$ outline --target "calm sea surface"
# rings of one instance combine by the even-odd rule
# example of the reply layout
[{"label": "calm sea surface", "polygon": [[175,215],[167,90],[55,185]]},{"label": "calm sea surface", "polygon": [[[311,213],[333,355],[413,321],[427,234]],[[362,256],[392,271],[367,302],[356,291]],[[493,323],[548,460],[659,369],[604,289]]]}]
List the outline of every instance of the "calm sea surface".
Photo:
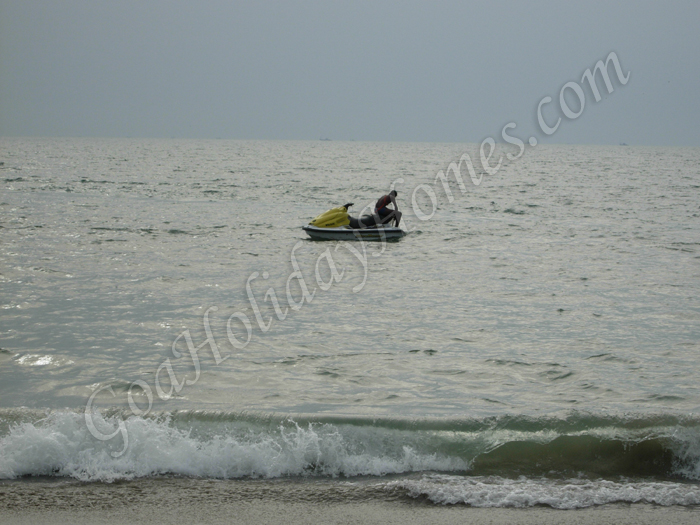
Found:
[{"label": "calm sea surface", "polygon": [[[663,504],[700,505],[700,149],[537,145],[474,184],[462,163],[463,190],[450,172],[449,195],[436,175],[465,153],[479,166],[478,146],[461,144],[67,139],[3,139],[0,147],[0,479],[32,475],[105,481],[171,475],[242,479],[368,476],[381,492],[401,491],[440,503],[505,506],[543,503],[564,509],[614,501],[652,501]],[[324,210],[353,201],[356,214],[388,191],[394,182],[408,236],[394,243],[313,242],[300,228]],[[95,409],[92,432],[84,414],[89,399]]]}]

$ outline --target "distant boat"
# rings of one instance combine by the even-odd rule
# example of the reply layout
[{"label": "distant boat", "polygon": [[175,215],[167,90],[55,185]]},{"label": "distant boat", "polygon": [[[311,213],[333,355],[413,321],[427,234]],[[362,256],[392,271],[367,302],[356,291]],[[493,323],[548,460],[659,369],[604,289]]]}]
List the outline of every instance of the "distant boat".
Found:
[{"label": "distant boat", "polygon": [[621,144],[620,142],[620,146],[628,146],[628,144],[624,143],[623,141]]},{"label": "distant boat", "polygon": [[322,138],[319,140],[324,141],[332,141],[332,139],[328,138]]}]

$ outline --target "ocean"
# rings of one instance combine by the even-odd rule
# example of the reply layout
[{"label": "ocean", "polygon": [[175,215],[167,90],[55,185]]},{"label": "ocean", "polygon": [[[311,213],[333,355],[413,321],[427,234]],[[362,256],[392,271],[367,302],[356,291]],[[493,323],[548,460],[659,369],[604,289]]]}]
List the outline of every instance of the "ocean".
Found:
[{"label": "ocean", "polygon": [[[261,498],[283,486],[301,487],[307,499],[424,501],[434,505],[576,509],[614,503],[647,503],[694,508],[700,504],[700,148],[556,145],[528,146],[518,159],[518,148],[498,144],[488,173],[481,168],[479,145],[370,142],[0,138],[0,486],[7,492],[30,483],[68,484],[80,493],[128,481],[148,485],[183,479],[235,483],[238,492]],[[357,214],[395,187],[407,236],[396,242],[311,241],[300,228],[316,215],[351,201]]]}]

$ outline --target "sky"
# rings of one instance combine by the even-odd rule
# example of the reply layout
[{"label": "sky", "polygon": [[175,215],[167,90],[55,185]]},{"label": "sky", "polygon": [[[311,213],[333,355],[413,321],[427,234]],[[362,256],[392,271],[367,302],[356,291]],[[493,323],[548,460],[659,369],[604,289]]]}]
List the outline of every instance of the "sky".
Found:
[{"label": "sky", "polygon": [[[541,143],[556,143],[700,146],[700,3],[696,1],[479,1],[325,1],[31,0],[0,0],[0,136],[30,136],[259,139],[454,142],[479,142],[490,136],[498,140],[506,123],[517,125],[507,132],[523,140],[533,136]],[[614,51],[628,80],[621,84],[611,63],[612,94],[598,76],[601,100],[597,102],[583,74]],[[563,118],[555,133],[545,134],[537,120],[538,103],[547,95],[553,99],[541,107],[547,126]],[[576,118],[566,117],[559,95],[565,84],[564,101]]]}]

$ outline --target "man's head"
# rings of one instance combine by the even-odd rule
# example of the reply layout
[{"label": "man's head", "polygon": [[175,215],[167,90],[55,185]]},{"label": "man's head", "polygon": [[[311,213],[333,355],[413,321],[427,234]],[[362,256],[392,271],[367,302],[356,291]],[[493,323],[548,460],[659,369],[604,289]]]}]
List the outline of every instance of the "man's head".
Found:
[{"label": "man's head", "polygon": [[389,195],[395,198],[398,194],[397,195],[397,191],[393,190],[392,190]]}]

